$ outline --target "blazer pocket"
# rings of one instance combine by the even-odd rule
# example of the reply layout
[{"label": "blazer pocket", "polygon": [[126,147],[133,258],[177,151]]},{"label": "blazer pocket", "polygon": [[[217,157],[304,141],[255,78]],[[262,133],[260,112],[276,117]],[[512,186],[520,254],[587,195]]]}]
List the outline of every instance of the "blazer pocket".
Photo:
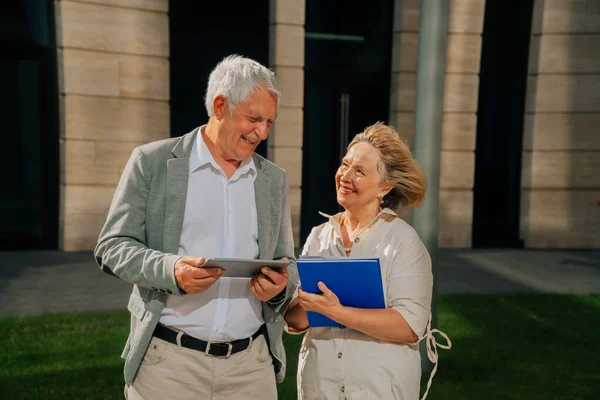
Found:
[{"label": "blazer pocket", "polygon": [[134,291],[130,296],[127,308],[133,316],[137,317],[140,321],[144,319],[146,314],[147,308],[145,303]]},{"label": "blazer pocket", "polygon": [[124,361],[127,357],[127,356],[129,353],[131,345],[131,334],[129,334],[125,345],[123,350],[121,354],[121,357]]}]

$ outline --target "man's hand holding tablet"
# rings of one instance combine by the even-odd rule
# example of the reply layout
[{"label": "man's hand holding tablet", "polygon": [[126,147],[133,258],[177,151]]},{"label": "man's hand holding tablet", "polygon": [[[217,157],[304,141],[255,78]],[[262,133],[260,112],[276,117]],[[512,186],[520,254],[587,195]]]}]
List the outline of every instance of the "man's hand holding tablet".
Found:
[{"label": "man's hand holding tablet", "polygon": [[264,302],[269,301],[282,292],[287,289],[288,275],[287,267],[290,261],[286,258],[279,260],[242,259],[220,258],[214,258],[206,261],[199,267],[208,269],[219,268],[224,271],[221,276],[232,278],[249,278],[251,291],[256,298]]},{"label": "man's hand holding tablet", "polygon": [[223,270],[223,274],[220,276],[232,278],[253,278],[264,272],[262,271],[263,267],[267,267],[277,273],[281,273],[290,263],[288,259],[276,260],[244,259],[223,258],[210,258],[203,263],[200,267],[205,268],[219,268]]},{"label": "man's hand holding tablet", "polygon": [[223,275],[224,271],[219,268],[198,268],[205,263],[205,257],[187,256],[183,256],[176,261],[174,268],[174,273],[177,286],[187,294],[196,294],[204,292],[206,290]]}]

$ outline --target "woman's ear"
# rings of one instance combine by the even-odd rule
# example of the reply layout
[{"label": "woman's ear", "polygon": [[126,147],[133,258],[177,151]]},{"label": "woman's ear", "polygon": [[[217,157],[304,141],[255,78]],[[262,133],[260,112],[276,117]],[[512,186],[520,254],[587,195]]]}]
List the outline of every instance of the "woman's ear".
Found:
[{"label": "woman's ear", "polygon": [[381,190],[381,194],[380,195],[382,199],[394,188],[390,186],[383,186]]}]

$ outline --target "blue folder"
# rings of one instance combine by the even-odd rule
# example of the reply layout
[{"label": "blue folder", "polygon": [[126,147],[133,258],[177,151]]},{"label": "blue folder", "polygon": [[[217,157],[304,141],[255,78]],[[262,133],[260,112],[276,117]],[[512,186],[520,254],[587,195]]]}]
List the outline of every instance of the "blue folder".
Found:
[{"label": "blue folder", "polygon": [[[300,257],[297,264],[302,290],[311,293],[322,294],[317,285],[319,281],[323,282],[331,291],[337,295],[342,305],[357,308],[385,308],[385,303],[383,291],[379,258],[366,259],[343,257],[306,257]],[[340,327],[340,324],[319,313],[307,311],[310,327]]]}]

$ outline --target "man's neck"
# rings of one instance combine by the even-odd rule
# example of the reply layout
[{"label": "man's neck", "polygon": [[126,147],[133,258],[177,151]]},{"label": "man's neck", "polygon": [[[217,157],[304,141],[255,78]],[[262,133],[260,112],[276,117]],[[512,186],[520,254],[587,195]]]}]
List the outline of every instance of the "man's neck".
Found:
[{"label": "man's neck", "polygon": [[241,164],[241,161],[233,159],[227,159],[226,156],[219,145],[217,128],[216,129],[211,118],[203,131],[200,132],[208,149],[215,161],[224,171],[228,179],[232,177]]}]

